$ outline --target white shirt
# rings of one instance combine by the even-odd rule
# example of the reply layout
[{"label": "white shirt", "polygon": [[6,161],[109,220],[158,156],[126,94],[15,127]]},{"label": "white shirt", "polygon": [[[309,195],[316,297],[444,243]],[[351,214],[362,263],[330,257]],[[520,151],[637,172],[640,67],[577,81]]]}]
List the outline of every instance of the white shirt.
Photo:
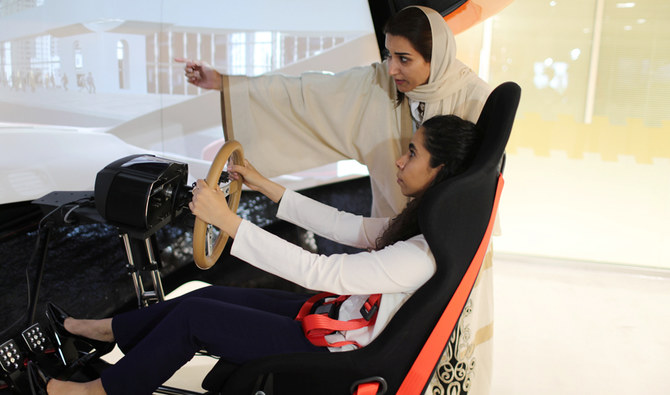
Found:
[{"label": "white shirt", "polygon": [[[326,339],[331,342],[345,340],[352,340],[363,346],[367,345],[379,334],[402,304],[435,273],[436,267],[433,256],[423,236],[417,235],[405,241],[398,242],[381,250],[351,254],[336,254],[327,256],[311,253],[264,230],[244,219],[239,228],[231,249],[231,254],[261,269],[309,289],[344,295],[354,295],[361,296],[349,298],[340,308],[340,320],[360,318],[359,308],[370,294],[381,293],[382,296],[375,326],[329,335]],[[363,217],[339,211],[332,207],[320,203],[292,191],[287,190],[282,197],[277,216],[336,242],[364,249],[373,248],[376,240],[386,226],[388,219]],[[335,350],[352,349],[346,346]]]},{"label": "white shirt", "polygon": [[[419,126],[423,123],[423,111],[419,109],[421,102],[419,101],[408,99],[410,109],[414,123]],[[417,126],[415,129],[418,128]]]}]

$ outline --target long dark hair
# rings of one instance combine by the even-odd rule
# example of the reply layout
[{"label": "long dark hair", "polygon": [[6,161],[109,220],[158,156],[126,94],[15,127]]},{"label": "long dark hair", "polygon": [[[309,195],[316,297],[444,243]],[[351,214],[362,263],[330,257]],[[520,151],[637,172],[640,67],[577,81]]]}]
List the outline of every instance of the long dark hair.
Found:
[{"label": "long dark hair", "polygon": [[[424,133],[424,145],[430,156],[430,168],[442,167],[428,188],[433,188],[444,180],[461,173],[469,167],[481,142],[481,134],[478,128],[471,122],[454,115],[442,115],[431,118],[423,123]],[[402,240],[406,240],[421,233],[418,224],[418,209],[421,203],[423,193],[410,201],[400,214],[393,218],[382,234],[376,241],[376,249],[378,250]]]},{"label": "long dark hair", "polygon": [[[415,50],[423,57],[426,62],[430,63],[432,56],[432,32],[428,18],[422,10],[416,7],[408,7],[403,9],[391,17],[387,22],[383,30],[384,34],[403,37],[407,39]],[[404,93],[397,91],[397,106],[401,103],[405,97]]]}]

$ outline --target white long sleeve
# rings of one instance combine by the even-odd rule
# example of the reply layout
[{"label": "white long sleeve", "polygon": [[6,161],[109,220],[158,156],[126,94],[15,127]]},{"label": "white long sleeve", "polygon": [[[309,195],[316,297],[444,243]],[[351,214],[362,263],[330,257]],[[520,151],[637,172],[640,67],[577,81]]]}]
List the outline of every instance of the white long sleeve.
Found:
[{"label": "white long sleeve", "polygon": [[386,218],[375,218],[365,217],[337,210],[333,207],[323,204],[291,190],[286,190],[278,208],[277,217],[292,223],[338,243],[363,249],[371,249],[375,247],[376,240],[381,234],[390,219]]},{"label": "white long sleeve", "polygon": [[355,254],[336,254],[328,256],[311,253],[268,232],[245,220],[241,223],[231,249],[231,254],[261,269],[312,290],[325,291],[343,295],[352,294],[361,295],[379,293],[393,293],[412,292],[424,283],[435,272],[435,263],[428,246],[422,234],[405,241],[396,243],[379,251],[363,252]]}]

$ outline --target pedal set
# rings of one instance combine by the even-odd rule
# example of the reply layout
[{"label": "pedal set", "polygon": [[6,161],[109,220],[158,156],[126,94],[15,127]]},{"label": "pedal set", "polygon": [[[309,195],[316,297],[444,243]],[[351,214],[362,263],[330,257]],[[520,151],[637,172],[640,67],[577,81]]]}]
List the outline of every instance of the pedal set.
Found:
[{"label": "pedal set", "polygon": [[55,352],[55,346],[49,338],[44,332],[41,327],[39,323],[35,323],[28,328],[23,331],[21,335],[30,351],[36,354],[42,354],[51,353]]},{"label": "pedal set", "polygon": [[12,339],[11,339],[0,345],[0,364],[3,371],[7,374],[11,374],[20,369],[23,365],[26,357],[21,351],[17,343]]},{"label": "pedal set", "polygon": [[56,352],[56,348],[48,333],[42,327],[39,323],[34,323],[21,332],[21,336],[6,341],[0,345],[0,390],[3,393],[22,394],[31,394],[29,382],[27,375],[27,366],[30,361],[53,371],[63,369],[64,367],[58,358],[52,355]]}]

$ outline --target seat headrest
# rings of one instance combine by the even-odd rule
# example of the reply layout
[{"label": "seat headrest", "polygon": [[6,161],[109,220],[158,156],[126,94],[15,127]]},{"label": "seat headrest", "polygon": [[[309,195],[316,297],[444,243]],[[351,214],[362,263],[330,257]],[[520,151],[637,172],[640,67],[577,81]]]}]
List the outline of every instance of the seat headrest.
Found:
[{"label": "seat headrest", "polygon": [[505,82],[494,89],[487,99],[476,125],[482,132],[483,136],[482,143],[473,163],[468,172],[475,172],[482,168],[497,167],[501,160],[511,132],[520,98],[521,88],[515,82]]},{"label": "seat headrest", "polygon": [[476,250],[476,244],[485,231],[490,216],[501,163],[512,127],[520,97],[521,88],[515,82],[506,82],[495,88],[486,101],[476,126],[482,133],[482,142],[471,165],[462,173],[443,181],[437,186],[426,192],[419,213],[419,221],[420,227],[438,263],[438,271],[440,262],[462,261],[470,259]]}]

